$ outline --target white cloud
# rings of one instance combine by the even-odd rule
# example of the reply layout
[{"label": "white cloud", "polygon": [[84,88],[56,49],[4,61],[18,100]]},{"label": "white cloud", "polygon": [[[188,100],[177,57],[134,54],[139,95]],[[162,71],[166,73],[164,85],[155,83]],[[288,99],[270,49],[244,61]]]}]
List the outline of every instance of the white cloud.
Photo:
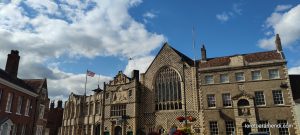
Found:
[{"label": "white cloud", "polygon": [[228,21],[229,17],[230,16],[226,13],[224,12],[221,14],[217,14],[216,17],[217,19],[223,22],[224,22]]},{"label": "white cloud", "polygon": [[[119,1],[107,0],[86,0],[82,1],[74,0],[64,0],[57,2],[50,0],[41,1],[35,0],[28,0],[21,2],[12,2],[0,5],[0,44],[1,48],[0,53],[1,66],[3,68],[6,61],[6,57],[9,52],[16,49],[20,51],[21,58],[20,69],[20,77],[25,78],[40,78],[47,77],[50,97],[65,97],[71,92],[75,92],[81,94],[83,82],[84,74],[80,74],[68,73],[60,70],[60,68],[54,68],[50,66],[63,56],[67,56],[71,60],[80,57],[94,58],[104,56],[117,56],[122,58],[137,57],[148,57],[151,51],[159,47],[165,39],[163,35],[149,32],[144,25],[134,20],[128,12],[129,8],[136,6],[141,3],[141,0],[123,0]],[[89,84],[91,84],[89,88],[95,88],[96,85],[95,80]],[[107,81],[110,77],[103,77],[101,81]],[[25,4],[27,8],[21,6]]]},{"label": "white cloud", "polygon": [[143,14],[143,17],[151,19],[156,17],[156,15],[152,12],[147,12]]},{"label": "white cloud", "polygon": [[240,3],[234,3],[232,6],[232,7],[231,11],[226,12],[222,12],[222,13],[216,15],[216,17],[219,21],[224,22],[226,22],[233,17],[237,16],[238,15],[242,15],[242,9],[240,7],[243,5]]},{"label": "white cloud", "polygon": [[278,5],[277,7],[276,5],[275,11],[278,12],[287,10],[291,8],[293,6],[291,5]]},{"label": "white cloud", "polygon": [[289,74],[300,74],[300,66],[296,67],[293,67],[288,70]]},{"label": "white cloud", "polygon": [[141,74],[142,73],[146,73],[145,72],[153,60],[154,58],[154,56],[144,56],[146,57],[133,58],[131,61],[130,59],[125,69],[124,73],[127,75],[131,75],[131,71],[134,70],[139,70]]},{"label": "white cloud", "polygon": [[[281,13],[275,11],[271,16],[267,18],[264,26],[267,31],[272,31],[273,34],[280,34],[281,39],[283,47],[291,47],[294,43],[300,39],[300,24],[299,26],[300,18],[300,4],[290,9],[289,11]],[[261,48],[269,49],[273,49],[275,47],[275,43],[274,42],[275,36],[271,36],[273,37],[267,37],[259,40],[258,43]]]}]

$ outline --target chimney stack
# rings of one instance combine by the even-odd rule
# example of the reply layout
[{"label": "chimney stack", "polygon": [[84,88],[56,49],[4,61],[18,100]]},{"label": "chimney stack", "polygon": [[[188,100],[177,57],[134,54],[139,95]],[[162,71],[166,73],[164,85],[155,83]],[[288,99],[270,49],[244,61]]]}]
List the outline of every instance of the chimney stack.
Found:
[{"label": "chimney stack", "polygon": [[5,71],[9,74],[14,77],[17,77],[18,71],[19,62],[20,58],[19,53],[17,50],[11,50],[11,52],[12,53],[8,54],[6,66]]},{"label": "chimney stack", "polygon": [[57,108],[62,108],[62,100],[58,100],[57,105],[58,103]]},{"label": "chimney stack", "polygon": [[207,59],[206,50],[204,44],[203,44],[201,49],[202,61],[206,61]]},{"label": "chimney stack", "polygon": [[55,104],[53,100],[50,105],[50,110],[53,110],[54,108],[54,106]]},{"label": "chimney stack", "polygon": [[282,52],[283,50],[282,49],[281,40],[279,34],[276,34],[276,41],[275,39],[276,48],[278,52]]},{"label": "chimney stack", "polygon": [[134,79],[138,81],[139,81],[139,70],[133,70],[132,73],[131,77],[133,78],[131,79]]}]

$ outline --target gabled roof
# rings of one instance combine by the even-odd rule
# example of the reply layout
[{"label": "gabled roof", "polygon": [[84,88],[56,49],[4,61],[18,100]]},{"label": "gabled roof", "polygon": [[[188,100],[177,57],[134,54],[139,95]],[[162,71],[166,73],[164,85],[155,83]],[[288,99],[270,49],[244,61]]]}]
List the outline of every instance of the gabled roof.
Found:
[{"label": "gabled roof", "polygon": [[157,58],[160,54],[164,48],[168,47],[172,49],[175,53],[181,57],[183,61],[187,62],[189,65],[194,65],[194,61],[190,58],[177,50],[169,45],[167,42],[165,42],[155,57],[151,63],[148,67],[146,71],[144,72],[146,73],[150,67],[151,67],[153,63]]},{"label": "gabled roof", "polygon": [[193,60],[187,56],[180,52],[174,48],[170,46],[170,48],[174,50],[182,59],[182,60],[186,62],[190,65],[194,65],[194,60]]},{"label": "gabled roof", "polygon": [[40,88],[41,90],[43,86],[46,82],[46,79],[23,79],[24,82],[28,85],[32,87],[35,91],[35,92],[39,92]]},{"label": "gabled roof", "polygon": [[280,53],[275,50],[271,51],[261,52],[252,53],[237,55],[228,56],[220,57],[210,58],[205,61],[199,61],[199,67],[201,68],[214,67],[223,66],[227,66],[229,65],[231,61],[230,58],[233,57],[238,56],[242,56],[245,62],[249,63],[258,62],[262,62],[274,60],[283,60],[283,59]]},{"label": "gabled roof", "polygon": [[21,79],[14,77],[13,77],[10,75],[5,71],[1,69],[0,70],[0,78],[1,78],[9,82],[19,86],[20,87],[21,87],[32,92],[35,92],[33,88],[27,84]]}]

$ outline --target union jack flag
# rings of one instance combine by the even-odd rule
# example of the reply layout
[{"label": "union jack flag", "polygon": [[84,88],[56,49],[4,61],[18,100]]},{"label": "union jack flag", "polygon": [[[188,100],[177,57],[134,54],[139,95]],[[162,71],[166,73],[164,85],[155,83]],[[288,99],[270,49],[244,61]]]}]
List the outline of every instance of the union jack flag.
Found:
[{"label": "union jack flag", "polygon": [[87,70],[87,76],[89,76],[94,77],[95,73],[91,71]]}]

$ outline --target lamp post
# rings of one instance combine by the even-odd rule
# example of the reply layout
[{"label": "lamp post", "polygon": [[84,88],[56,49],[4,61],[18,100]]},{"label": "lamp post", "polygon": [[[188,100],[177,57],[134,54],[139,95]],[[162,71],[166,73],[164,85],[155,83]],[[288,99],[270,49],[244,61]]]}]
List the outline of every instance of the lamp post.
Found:
[{"label": "lamp post", "polygon": [[181,61],[183,65],[183,78],[182,76],[183,81],[183,85],[184,99],[184,110],[185,124],[184,122],[185,125],[185,129],[187,126],[187,118],[186,120],[187,116],[186,101],[186,95],[185,80],[185,70],[186,66],[184,60],[182,59]]}]

